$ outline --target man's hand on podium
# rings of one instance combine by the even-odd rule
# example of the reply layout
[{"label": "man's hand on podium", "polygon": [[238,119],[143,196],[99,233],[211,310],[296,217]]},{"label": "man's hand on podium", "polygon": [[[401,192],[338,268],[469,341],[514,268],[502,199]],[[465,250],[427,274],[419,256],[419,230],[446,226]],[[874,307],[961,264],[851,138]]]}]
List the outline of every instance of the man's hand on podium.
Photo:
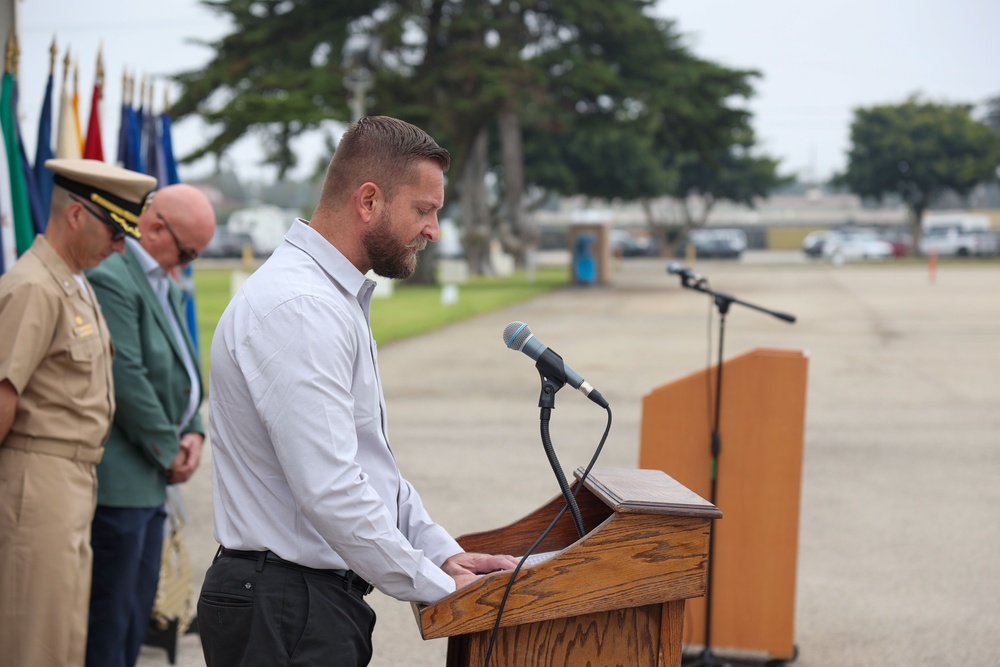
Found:
[{"label": "man's hand on podium", "polygon": [[481,575],[501,570],[513,570],[517,565],[518,559],[508,555],[493,555],[477,553],[461,552],[448,558],[442,565],[442,569],[456,580],[456,589],[460,589],[474,582]]}]

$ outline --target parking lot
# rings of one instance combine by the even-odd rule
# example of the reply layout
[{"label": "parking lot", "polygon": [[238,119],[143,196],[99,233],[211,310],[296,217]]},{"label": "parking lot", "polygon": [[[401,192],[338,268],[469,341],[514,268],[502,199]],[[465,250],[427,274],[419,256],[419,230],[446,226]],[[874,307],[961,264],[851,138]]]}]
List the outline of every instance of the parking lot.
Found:
[{"label": "parking lot", "polygon": [[[801,667],[939,667],[943,665],[994,667],[1000,663],[1000,578],[996,573],[1000,540],[1000,262],[941,263],[933,276],[924,263],[833,264],[807,261],[801,253],[748,253],[739,261],[701,261],[694,267],[714,288],[760,305],[798,316],[792,325],[734,305],[727,320],[726,358],[760,347],[805,350],[810,356],[800,530],[795,634]],[[403,472],[414,483],[434,517],[456,535],[510,523],[559,493],[538,438],[538,376],[527,357],[504,349],[500,334],[511,320],[523,321],[610,401],[615,419],[600,465],[630,467],[637,465],[642,397],[653,388],[706,367],[713,360],[717,321],[707,297],[684,289],[664,270],[665,260],[643,258],[618,261],[610,287],[573,287],[379,350],[393,446]],[[369,598],[378,615],[374,666],[444,666],[445,641],[421,641],[409,606],[376,593]],[[588,460],[604,427],[605,413],[574,391],[560,392],[552,418],[552,439],[564,468],[572,469]],[[211,526],[210,447],[204,467],[184,489],[190,522],[186,534],[197,587],[215,549]],[[196,636],[187,636],[180,646],[179,665],[203,665]],[[146,647],[140,665],[166,665],[164,652]],[[390,299],[373,307],[392,308]]]}]

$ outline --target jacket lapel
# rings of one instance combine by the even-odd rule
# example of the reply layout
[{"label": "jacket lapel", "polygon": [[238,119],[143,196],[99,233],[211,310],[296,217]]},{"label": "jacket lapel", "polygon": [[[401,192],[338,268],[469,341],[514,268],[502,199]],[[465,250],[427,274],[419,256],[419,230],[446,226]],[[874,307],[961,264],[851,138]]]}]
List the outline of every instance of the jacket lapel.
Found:
[{"label": "jacket lapel", "polygon": [[[150,307],[156,322],[163,332],[179,362],[183,365],[183,357],[166,314],[160,304],[159,300],[152,287],[147,276],[143,271],[137,259],[131,249],[127,248],[123,256],[124,261],[129,270],[134,283],[137,287],[142,297]],[[169,292],[167,301],[170,301]]]}]

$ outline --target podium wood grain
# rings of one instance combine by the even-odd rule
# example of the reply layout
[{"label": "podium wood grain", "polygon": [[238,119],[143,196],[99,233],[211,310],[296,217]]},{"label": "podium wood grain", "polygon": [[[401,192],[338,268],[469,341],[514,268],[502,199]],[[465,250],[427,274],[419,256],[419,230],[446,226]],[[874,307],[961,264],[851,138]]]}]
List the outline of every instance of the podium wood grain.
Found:
[{"label": "podium wood grain", "polygon": [[[558,551],[550,559],[521,569],[510,588],[491,660],[492,667],[523,665],[675,665],[679,662],[684,600],[705,593],[708,539],[711,521],[721,515],[718,509],[658,470],[595,469],[577,497],[587,534],[580,539],[567,512],[536,552]],[[482,665],[500,604],[512,573],[499,571],[431,605],[414,607],[423,638],[450,637],[448,666]],[[533,544],[566,503],[559,496],[521,520],[504,528],[463,536],[458,540],[465,550],[522,554]]]}]

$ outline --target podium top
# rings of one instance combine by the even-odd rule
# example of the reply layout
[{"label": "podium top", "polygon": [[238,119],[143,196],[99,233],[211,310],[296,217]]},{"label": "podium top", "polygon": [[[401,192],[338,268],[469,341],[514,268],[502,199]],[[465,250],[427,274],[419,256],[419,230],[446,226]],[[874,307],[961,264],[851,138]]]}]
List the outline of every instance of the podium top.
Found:
[{"label": "podium top", "polygon": [[[586,480],[585,487],[611,509],[622,514],[666,514],[678,516],[690,516],[714,519],[723,517],[721,511],[714,505],[688,489],[660,470],[607,468],[594,467]],[[575,473],[578,481],[584,469],[578,468]]]},{"label": "podium top", "polygon": [[[428,606],[413,605],[422,636],[427,639],[484,632],[493,628],[502,601],[506,600],[501,628],[666,603],[705,595],[711,521],[723,515],[715,506],[681,485],[661,470],[593,468],[577,498],[588,532],[580,538],[570,518],[564,514],[553,530],[551,524],[565,507],[565,499],[559,495],[534,512],[507,527],[461,536],[458,541],[467,551],[520,554],[535,544],[539,552],[552,551],[550,558],[522,568],[515,576],[506,571],[492,573]],[[544,542],[537,544],[537,536],[550,529]],[[578,485],[582,468],[575,471]]]}]

